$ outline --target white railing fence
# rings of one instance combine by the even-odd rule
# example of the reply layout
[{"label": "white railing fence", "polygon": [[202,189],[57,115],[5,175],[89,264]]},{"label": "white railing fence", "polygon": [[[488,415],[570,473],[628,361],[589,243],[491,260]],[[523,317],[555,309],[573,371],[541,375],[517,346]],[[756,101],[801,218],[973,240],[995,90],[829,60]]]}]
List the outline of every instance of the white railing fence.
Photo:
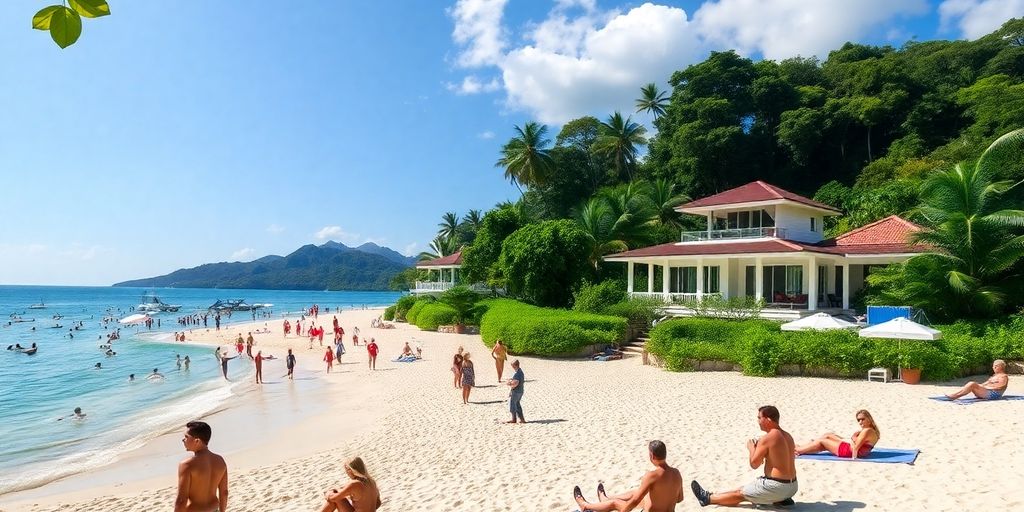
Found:
[{"label": "white railing fence", "polygon": [[719,229],[681,232],[681,242],[707,241],[710,240],[721,240],[770,237],[785,238],[785,229],[776,227],[763,227],[759,228],[749,228]]}]

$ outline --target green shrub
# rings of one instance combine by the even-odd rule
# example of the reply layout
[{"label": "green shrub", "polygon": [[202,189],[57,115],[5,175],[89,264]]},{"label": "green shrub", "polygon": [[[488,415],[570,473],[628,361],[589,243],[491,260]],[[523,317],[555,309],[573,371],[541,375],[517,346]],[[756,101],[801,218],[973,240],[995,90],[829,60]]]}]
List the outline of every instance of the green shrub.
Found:
[{"label": "green shrub", "polygon": [[436,331],[439,325],[449,325],[454,324],[458,313],[453,307],[440,301],[432,302],[423,301],[417,304],[423,304],[414,316],[414,324],[422,330],[431,331]]},{"label": "green shrub", "polygon": [[482,303],[486,310],[480,322],[482,339],[486,345],[493,346],[496,339],[501,339],[512,353],[548,356],[577,354],[584,346],[595,344],[611,344],[623,341],[626,329],[626,322],[623,318],[564,310],[537,307],[508,299],[497,299]]},{"label": "green shrub", "polygon": [[594,284],[588,283],[582,286],[574,295],[573,311],[593,313],[601,313],[611,306],[626,300],[626,293],[624,284],[620,281],[614,280],[606,280],[600,283]]},{"label": "green shrub", "polygon": [[601,313],[606,315],[619,316],[627,319],[630,324],[645,324],[649,325],[658,317],[658,310],[665,305],[661,300],[648,297],[632,297],[625,300],[605,308]]},{"label": "green shrub", "polygon": [[395,318],[395,313],[398,305],[393,305],[386,308],[383,314],[383,320],[388,321],[393,321]]},{"label": "green shrub", "polygon": [[417,300],[408,311],[405,316],[407,322],[411,324],[416,324],[417,315],[427,304],[433,301],[421,300]]},{"label": "green shrub", "polygon": [[399,321],[403,321],[407,320],[407,313],[412,307],[421,297],[414,295],[404,295],[398,299],[395,305],[395,319]]},{"label": "green shrub", "polygon": [[465,324],[470,317],[475,304],[479,301],[480,297],[476,292],[472,291],[469,287],[460,285],[453,287],[446,291],[440,296],[439,301],[448,305],[455,311],[455,315],[453,319],[453,323]]}]

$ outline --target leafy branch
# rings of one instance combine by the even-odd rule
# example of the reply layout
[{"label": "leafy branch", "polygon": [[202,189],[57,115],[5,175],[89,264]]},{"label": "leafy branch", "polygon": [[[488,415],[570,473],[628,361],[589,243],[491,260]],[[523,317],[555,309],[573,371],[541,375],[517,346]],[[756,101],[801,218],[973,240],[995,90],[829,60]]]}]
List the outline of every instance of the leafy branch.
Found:
[{"label": "leafy branch", "polygon": [[106,0],[68,0],[60,5],[51,5],[40,10],[32,17],[32,28],[39,30],[49,31],[51,37],[56,44],[63,49],[75,43],[81,35],[82,29],[82,22],[81,17],[96,18],[109,15],[110,10]]}]

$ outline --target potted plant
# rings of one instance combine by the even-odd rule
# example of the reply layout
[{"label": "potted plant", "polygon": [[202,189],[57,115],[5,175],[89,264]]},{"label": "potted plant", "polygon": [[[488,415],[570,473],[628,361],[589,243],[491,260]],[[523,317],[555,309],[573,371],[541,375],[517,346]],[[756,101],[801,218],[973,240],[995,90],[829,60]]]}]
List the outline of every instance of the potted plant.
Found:
[{"label": "potted plant", "polygon": [[905,348],[903,353],[899,356],[901,369],[900,378],[905,384],[918,384],[920,381],[922,368],[924,365],[924,352],[917,347],[912,346],[911,348]]},{"label": "potted plant", "polygon": [[467,287],[462,285],[453,287],[446,291],[440,296],[439,300],[444,303],[452,307],[455,311],[455,332],[461,334],[465,332],[465,322],[469,317],[476,303],[479,299],[478,294]]}]

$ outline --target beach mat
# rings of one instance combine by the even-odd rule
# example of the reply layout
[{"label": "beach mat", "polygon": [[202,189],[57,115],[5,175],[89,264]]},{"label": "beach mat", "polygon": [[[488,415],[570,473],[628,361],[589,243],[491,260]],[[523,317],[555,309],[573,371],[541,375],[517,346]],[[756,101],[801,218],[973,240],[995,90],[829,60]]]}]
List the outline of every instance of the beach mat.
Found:
[{"label": "beach mat", "polygon": [[947,397],[943,396],[928,397],[929,399],[942,402],[952,402],[961,405],[969,405],[974,403],[989,402],[1014,401],[1024,401],[1024,396],[1018,395],[1005,395],[997,399],[977,399],[976,397],[964,398],[953,400]]},{"label": "beach mat", "polygon": [[828,452],[823,452],[812,454],[801,455],[797,458],[802,459],[828,461],[848,461],[863,462],[886,463],[898,463],[913,464],[921,450],[916,449],[904,450],[900,449],[878,448],[874,448],[866,458],[850,459],[852,458],[840,458]]}]

